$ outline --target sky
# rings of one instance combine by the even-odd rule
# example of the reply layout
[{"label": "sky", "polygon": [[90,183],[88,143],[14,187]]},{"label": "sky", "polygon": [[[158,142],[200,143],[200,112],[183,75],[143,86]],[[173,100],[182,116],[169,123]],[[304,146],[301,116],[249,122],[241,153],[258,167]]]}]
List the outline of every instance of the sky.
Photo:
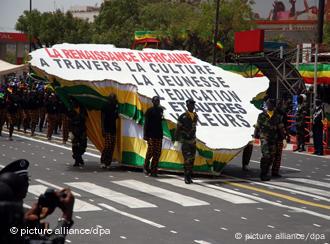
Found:
[{"label": "sky", "polygon": [[[23,12],[25,10],[29,10],[29,4],[30,0],[0,0],[0,32],[11,31],[15,31],[15,24],[18,18]],[[100,5],[104,0],[32,0],[32,9],[37,9],[42,12],[47,11],[53,11],[58,8],[66,12],[71,6],[78,5],[90,5],[94,6],[96,4]],[[262,18],[266,18],[272,8],[273,0],[255,0],[254,8],[255,12],[259,13]],[[296,0],[296,9],[300,10],[304,8],[303,1],[305,0]],[[308,4],[311,6],[316,4],[319,0],[307,0]],[[290,7],[289,0],[281,0],[289,10]]]},{"label": "sky", "polygon": [[[11,31],[15,31],[15,24],[19,16],[22,15],[25,10],[29,10],[30,0],[0,0],[0,32]],[[60,9],[66,12],[71,6],[80,5],[89,5],[93,6],[96,4],[100,5],[104,0],[32,0],[32,8],[41,11],[39,12],[52,11],[56,9]]]}]

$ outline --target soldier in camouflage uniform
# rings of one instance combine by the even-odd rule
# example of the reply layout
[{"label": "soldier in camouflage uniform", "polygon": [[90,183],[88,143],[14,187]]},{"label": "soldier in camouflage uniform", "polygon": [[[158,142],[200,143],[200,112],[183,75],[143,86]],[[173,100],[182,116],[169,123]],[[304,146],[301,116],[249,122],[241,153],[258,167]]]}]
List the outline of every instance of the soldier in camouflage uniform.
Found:
[{"label": "soldier in camouflage uniform", "polygon": [[174,138],[182,143],[182,148],[181,148],[184,160],[184,168],[185,184],[189,184],[193,183],[192,178],[192,170],[194,163],[196,151],[196,127],[198,119],[198,115],[194,112],[195,106],[195,101],[192,99],[187,99],[186,104],[188,110],[184,113],[180,115],[178,119],[176,133]]},{"label": "soldier in camouflage uniform", "polygon": [[84,160],[83,162],[82,156],[86,150],[87,146],[87,138],[86,127],[85,123],[86,119],[85,119],[87,114],[86,110],[81,106],[80,107],[78,103],[74,102],[74,109],[69,112],[70,116],[71,124],[71,129],[73,137],[72,140],[72,151],[75,162],[73,166],[83,166],[84,164]]},{"label": "soldier in camouflage uniform", "polygon": [[298,98],[298,109],[296,115],[296,121],[297,139],[297,149],[294,151],[298,151],[300,152],[305,151],[305,128],[306,124],[305,121],[305,117],[307,114],[307,112],[306,107],[304,103],[304,98],[301,94]]},{"label": "soldier in camouflage uniform", "polygon": [[19,105],[20,100],[18,95],[16,94],[16,90],[14,86],[12,93],[9,93],[7,97],[6,98],[6,104],[7,112],[9,127],[9,140],[12,140],[12,136],[14,129],[14,125],[18,124],[17,123],[17,116]]},{"label": "soldier in camouflage uniform", "polygon": [[[152,99],[153,106],[148,109],[145,114],[144,133],[144,139],[147,141],[148,147],[144,163],[144,173],[153,177],[157,177],[158,165],[161,154],[162,148],[163,130],[162,126],[163,116],[163,109],[160,105],[160,99],[158,96],[154,96]],[[151,170],[150,167],[150,160],[151,162]]]},{"label": "soldier in camouflage uniform", "polygon": [[113,156],[114,151],[116,143],[116,133],[117,129],[116,126],[116,122],[119,117],[119,110],[118,112],[119,107],[117,98],[115,94],[111,94],[108,96],[108,100],[107,102],[104,106],[101,111],[101,124],[102,134],[104,138],[104,147],[102,151],[101,158],[101,167],[105,169],[105,168],[110,169],[111,167],[110,166],[112,162]]},{"label": "soldier in camouflage uniform", "polygon": [[28,95],[29,107],[29,113],[31,121],[31,136],[34,136],[36,127],[39,121],[39,115],[40,101],[38,98],[37,92],[36,91],[34,86],[33,88]]},{"label": "soldier in camouflage uniform", "polygon": [[260,138],[261,144],[262,157],[260,161],[260,166],[261,170],[260,177],[262,181],[266,181],[270,180],[268,173],[270,168],[274,162],[277,148],[277,143],[280,138],[284,138],[284,126],[282,122],[281,118],[275,110],[274,111],[275,106],[275,102],[273,99],[269,99],[266,103],[267,109],[259,114],[254,134],[255,138]]}]

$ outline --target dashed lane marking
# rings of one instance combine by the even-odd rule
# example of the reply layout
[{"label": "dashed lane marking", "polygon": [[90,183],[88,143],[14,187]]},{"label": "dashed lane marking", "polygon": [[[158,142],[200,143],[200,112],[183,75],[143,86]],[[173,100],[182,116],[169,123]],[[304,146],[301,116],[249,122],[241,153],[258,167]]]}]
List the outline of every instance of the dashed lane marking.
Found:
[{"label": "dashed lane marking", "polygon": [[157,228],[165,228],[165,226],[157,223],[140,217],[123,211],[117,209],[109,205],[102,203],[98,204],[98,205],[109,210],[122,215],[139,221]]}]

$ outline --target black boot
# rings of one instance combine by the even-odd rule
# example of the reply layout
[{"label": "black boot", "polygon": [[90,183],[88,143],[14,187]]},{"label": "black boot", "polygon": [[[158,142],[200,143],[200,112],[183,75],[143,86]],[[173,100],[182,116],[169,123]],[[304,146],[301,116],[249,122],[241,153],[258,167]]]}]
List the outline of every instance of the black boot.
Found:
[{"label": "black boot", "polygon": [[261,181],[269,181],[271,179],[268,175],[269,170],[270,166],[269,164],[270,158],[262,158],[260,161],[260,171],[261,169],[260,177]]},{"label": "black boot", "polygon": [[186,170],[184,175],[185,177],[185,182],[186,184],[190,184],[193,183],[193,182],[191,178],[191,172],[187,171]]},{"label": "black boot", "polygon": [[151,174],[151,171],[149,166],[149,162],[145,162],[143,167],[143,171],[146,176],[147,174],[147,176]]}]

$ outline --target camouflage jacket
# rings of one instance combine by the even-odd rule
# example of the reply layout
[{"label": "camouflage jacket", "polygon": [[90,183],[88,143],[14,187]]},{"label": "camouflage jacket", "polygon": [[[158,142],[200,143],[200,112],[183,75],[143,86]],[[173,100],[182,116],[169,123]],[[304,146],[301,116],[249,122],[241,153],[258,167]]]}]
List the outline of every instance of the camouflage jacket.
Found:
[{"label": "camouflage jacket", "polygon": [[272,117],[269,117],[269,116],[265,110],[264,112],[260,113],[258,117],[257,123],[255,126],[255,138],[265,139],[266,140],[270,143],[274,143],[278,141],[283,140],[285,137],[284,129],[284,125],[282,121],[282,116],[275,111]]},{"label": "camouflage jacket", "polygon": [[177,127],[175,135],[175,139],[183,143],[195,143],[196,141],[196,128],[198,119],[198,115],[194,112],[194,119],[192,119],[188,113],[187,111],[179,116],[177,123]]}]

